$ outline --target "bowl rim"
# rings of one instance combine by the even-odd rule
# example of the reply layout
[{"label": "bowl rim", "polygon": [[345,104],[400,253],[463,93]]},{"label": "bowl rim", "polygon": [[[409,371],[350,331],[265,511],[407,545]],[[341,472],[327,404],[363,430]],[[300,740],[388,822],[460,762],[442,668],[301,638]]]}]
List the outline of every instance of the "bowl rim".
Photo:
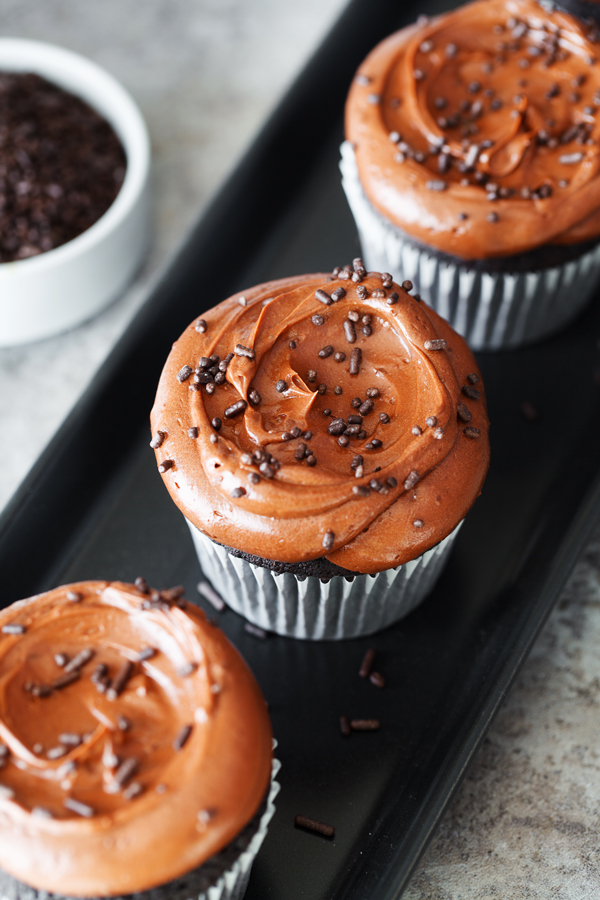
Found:
[{"label": "bowl rim", "polygon": [[[72,259],[80,256],[99,244],[126,219],[144,191],[148,180],[150,168],[150,139],[144,119],[135,101],[117,79],[99,65],[81,54],[51,43],[20,38],[0,37],[0,72],[34,73],[80,98],[106,119],[117,135],[123,147],[127,161],[124,180],[114,201],[98,220],[79,235],[56,248],[25,259],[0,263],[0,278],[7,276],[14,278],[17,274],[30,275],[67,263]],[[81,86],[61,84],[60,72],[81,78]],[[98,109],[98,98],[101,94],[105,107]],[[90,87],[94,87],[95,97],[90,96]]]}]

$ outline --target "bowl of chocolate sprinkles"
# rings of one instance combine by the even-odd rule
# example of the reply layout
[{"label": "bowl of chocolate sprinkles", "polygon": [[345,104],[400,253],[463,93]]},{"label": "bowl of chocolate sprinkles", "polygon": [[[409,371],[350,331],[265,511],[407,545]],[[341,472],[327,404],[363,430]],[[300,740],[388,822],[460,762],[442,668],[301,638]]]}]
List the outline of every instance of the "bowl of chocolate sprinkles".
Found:
[{"label": "bowl of chocolate sprinkles", "polygon": [[0,38],[0,348],[47,338],[87,320],[119,296],[141,264],[149,244],[149,187],[150,143],[143,117],[131,97],[113,77],[85,57],[59,47],[31,40]]}]

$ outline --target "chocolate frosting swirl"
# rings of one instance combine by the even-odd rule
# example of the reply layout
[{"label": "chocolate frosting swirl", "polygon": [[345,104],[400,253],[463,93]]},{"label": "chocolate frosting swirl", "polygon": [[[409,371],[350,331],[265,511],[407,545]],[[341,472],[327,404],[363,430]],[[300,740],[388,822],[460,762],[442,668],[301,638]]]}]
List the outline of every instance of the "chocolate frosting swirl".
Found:
[{"label": "chocolate frosting swirl", "polygon": [[[163,371],[151,417],[157,460],[172,499],[195,526],[219,543],[262,558],[294,563],[323,557],[354,572],[374,573],[414,558],[452,532],[480,492],[489,461],[488,426],[480,382],[470,398],[460,392],[471,380],[479,382],[475,361],[465,342],[439,317],[384,274],[366,273],[357,259],[354,269],[336,270],[334,276],[314,274],[262,284],[226,300],[189,327],[174,345]],[[460,406],[466,419],[456,417]]]},{"label": "chocolate frosting swirl", "polygon": [[355,149],[361,183],[371,202],[381,213],[420,242],[467,260],[518,254],[549,243],[574,244],[600,237],[600,166],[597,113],[600,108],[600,72],[597,29],[560,10],[549,12],[533,0],[477,0],[452,12],[398,31],[377,46],[362,64],[350,90],[346,111],[346,132]]},{"label": "chocolate frosting swirl", "polygon": [[[151,595],[126,584],[95,581],[69,585],[14,604],[0,613],[0,866],[15,877],[37,888],[65,895],[98,897],[135,892],[158,886],[193,869],[227,845],[254,815],[267,789],[271,767],[271,732],[265,705],[256,682],[236,650],[199,609],[168,593]],[[107,668],[100,678],[98,666]]]}]

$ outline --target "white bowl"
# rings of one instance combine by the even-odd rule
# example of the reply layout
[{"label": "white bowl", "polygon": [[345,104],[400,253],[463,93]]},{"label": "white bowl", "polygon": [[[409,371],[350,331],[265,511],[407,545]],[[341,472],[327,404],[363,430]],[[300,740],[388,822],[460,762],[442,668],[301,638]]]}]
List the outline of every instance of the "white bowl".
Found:
[{"label": "white bowl", "polygon": [[116,199],[102,217],[83,233],[60,247],[30,258],[0,264],[0,348],[38,340],[68,329],[91,317],[116,298],[136,272],[148,248],[150,233],[150,208],[149,187],[150,147],[148,134],[142,115],[131,97],[115,79],[94,63],[76,53],[42,42],[0,37],[0,71],[33,72],[79,97],[90,105],[110,123],[122,143],[127,159],[125,178]]}]

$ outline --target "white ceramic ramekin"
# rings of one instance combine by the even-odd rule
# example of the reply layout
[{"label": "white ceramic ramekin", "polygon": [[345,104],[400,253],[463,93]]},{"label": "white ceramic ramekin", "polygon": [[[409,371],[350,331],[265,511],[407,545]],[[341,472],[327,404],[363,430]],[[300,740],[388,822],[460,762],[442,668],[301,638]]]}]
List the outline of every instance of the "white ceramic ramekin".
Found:
[{"label": "white ceramic ramekin", "polygon": [[123,145],[127,160],[124,182],[113,204],[97,222],[79,236],[59,247],[31,258],[0,264],[0,348],[34,341],[68,329],[93,316],[119,295],[139,267],[148,247],[150,234],[150,203],[149,190],[150,144],[147,130],[140,111],[130,96],[114,78],[94,63],[76,53],[42,42],[0,37],[0,71],[36,73],[87,102],[111,124]]}]

